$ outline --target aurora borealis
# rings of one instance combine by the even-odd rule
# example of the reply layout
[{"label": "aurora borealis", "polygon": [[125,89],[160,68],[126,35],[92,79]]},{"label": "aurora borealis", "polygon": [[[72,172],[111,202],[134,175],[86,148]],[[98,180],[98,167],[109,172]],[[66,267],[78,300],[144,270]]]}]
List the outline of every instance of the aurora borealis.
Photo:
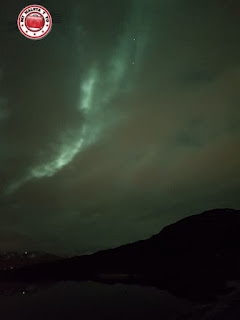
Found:
[{"label": "aurora borealis", "polygon": [[[42,1],[38,3],[47,8],[53,16],[53,29],[47,37],[39,41],[26,40],[18,31],[7,30],[8,23],[16,20],[19,13],[29,3],[13,0],[10,5],[3,4],[7,13],[2,15],[0,58],[0,238],[2,248],[9,250],[30,250],[35,249],[61,253],[77,254],[91,252],[146,238],[159,231],[166,225],[185,216],[218,207],[239,207],[240,167],[240,93],[239,89],[240,69],[240,47],[238,39],[240,28],[240,6],[236,0],[224,1],[126,0],[90,1]],[[54,13],[60,13],[62,23],[54,24]]]}]

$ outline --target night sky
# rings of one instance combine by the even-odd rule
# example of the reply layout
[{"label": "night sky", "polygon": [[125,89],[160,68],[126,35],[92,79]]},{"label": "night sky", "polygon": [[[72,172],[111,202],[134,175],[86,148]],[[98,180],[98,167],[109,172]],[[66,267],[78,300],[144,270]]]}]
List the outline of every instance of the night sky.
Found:
[{"label": "night sky", "polygon": [[39,1],[53,16],[53,28],[48,36],[38,41],[26,39],[16,28],[17,16],[25,6],[35,3],[14,0],[1,4],[0,17],[0,238],[1,250],[41,250],[62,254],[84,254],[146,238],[160,231],[163,227],[184,217],[217,207],[240,207],[240,25],[240,6],[238,0],[204,0],[200,1],[184,0],[77,0]]}]

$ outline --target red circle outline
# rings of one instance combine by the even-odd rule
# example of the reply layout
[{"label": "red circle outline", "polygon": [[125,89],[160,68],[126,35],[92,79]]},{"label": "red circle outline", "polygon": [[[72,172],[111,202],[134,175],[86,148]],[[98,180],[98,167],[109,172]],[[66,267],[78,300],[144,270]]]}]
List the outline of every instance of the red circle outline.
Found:
[{"label": "red circle outline", "polygon": [[[44,38],[50,31],[52,27],[52,18],[49,12],[45,7],[38,5],[30,5],[21,10],[21,11],[18,17],[18,27],[21,33],[27,38],[33,39],[36,40]],[[47,30],[43,35],[35,37],[27,35],[21,28],[20,21],[21,15],[22,17],[23,12],[29,8],[31,8],[34,7],[39,8],[43,10],[48,14],[49,18],[49,26]]]}]

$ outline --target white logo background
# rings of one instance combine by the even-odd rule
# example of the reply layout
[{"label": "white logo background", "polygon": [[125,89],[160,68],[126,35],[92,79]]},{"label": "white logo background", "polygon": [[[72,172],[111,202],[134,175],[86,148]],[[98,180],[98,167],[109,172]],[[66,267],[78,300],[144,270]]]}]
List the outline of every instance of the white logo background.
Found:
[{"label": "white logo background", "polygon": [[[47,35],[51,30],[52,26],[52,19],[50,14],[48,10],[45,8],[39,5],[32,5],[25,7],[19,14],[17,23],[20,31],[24,36],[30,39],[37,40],[41,39]],[[28,18],[35,19],[33,18],[37,17],[43,21],[42,25],[43,26],[34,28],[35,27],[29,27],[28,22],[30,19]]]}]

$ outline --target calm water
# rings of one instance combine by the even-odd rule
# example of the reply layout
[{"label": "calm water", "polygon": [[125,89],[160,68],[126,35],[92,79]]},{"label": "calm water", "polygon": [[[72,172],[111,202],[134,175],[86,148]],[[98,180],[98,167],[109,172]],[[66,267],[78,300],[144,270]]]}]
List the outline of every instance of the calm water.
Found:
[{"label": "calm water", "polygon": [[30,288],[32,292],[26,290],[15,295],[8,296],[4,295],[0,295],[0,316],[2,320],[39,320],[56,319],[60,320],[65,319],[96,319],[100,320],[141,319],[159,319],[168,320],[176,319],[180,316],[193,308],[193,304],[186,300],[175,297],[168,293],[155,288],[132,285],[124,285],[120,284],[110,285],[91,282],[65,282],[41,288],[35,291],[34,287]]}]

